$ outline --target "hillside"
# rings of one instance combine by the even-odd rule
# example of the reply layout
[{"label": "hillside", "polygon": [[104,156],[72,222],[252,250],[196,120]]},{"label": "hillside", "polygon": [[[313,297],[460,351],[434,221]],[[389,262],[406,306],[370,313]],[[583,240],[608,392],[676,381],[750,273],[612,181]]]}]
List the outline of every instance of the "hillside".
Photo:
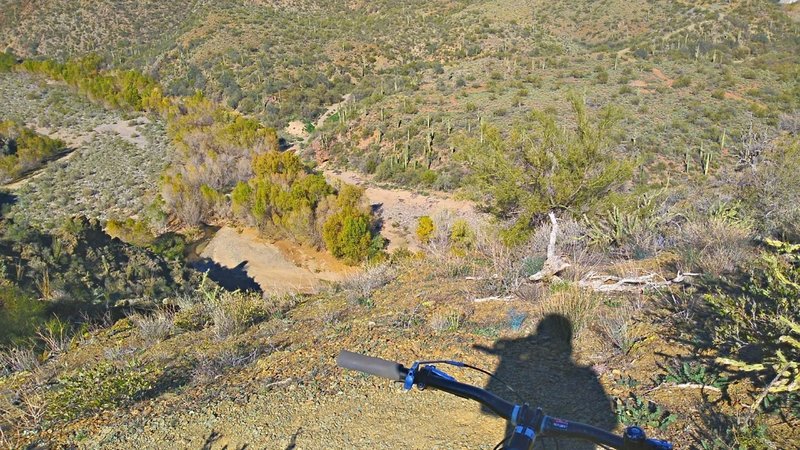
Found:
[{"label": "hillside", "polygon": [[[506,425],[478,405],[430,389],[403,394],[396,384],[335,367],[334,357],[343,348],[408,364],[419,359],[455,359],[488,370],[545,412],[620,432],[633,423],[683,449],[795,448],[800,440],[800,29],[797,6],[767,0],[512,2],[496,0],[406,1],[225,0],[129,1],[7,0],[0,16],[0,267],[0,447],[45,448],[494,448]],[[458,378],[518,401],[503,383],[464,368],[445,369]],[[566,440],[563,448],[595,448]]]},{"label": "hillside", "polygon": [[[732,145],[751,127],[775,130],[782,114],[791,114],[797,107],[797,26],[769,2],[648,2],[631,11],[625,2],[605,1],[602,8],[535,2],[518,11],[493,1],[437,3],[370,2],[370,8],[353,2],[321,6],[313,2],[175,2],[155,8],[132,1],[112,10],[103,2],[84,2],[81,14],[99,18],[108,15],[141,22],[135,41],[124,26],[108,27],[114,21],[80,21],[80,30],[68,34],[69,24],[56,12],[65,8],[58,1],[24,16],[37,23],[8,28],[6,40],[21,56],[43,55],[60,58],[85,54],[87,46],[109,58],[115,66],[139,68],[161,80],[170,93],[191,94],[196,89],[280,129],[293,120],[311,122],[346,93],[353,93],[351,105],[318,134],[324,160],[332,153],[337,163],[377,174],[386,180],[452,189],[457,187],[458,170],[449,163],[455,135],[479,129],[482,122],[506,126],[524,120],[528,110],[553,108],[563,113],[567,91],[585,92],[593,105],[619,104],[626,111],[625,134],[636,142],[629,151],[641,156],[660,181],[679,170],[687,148],[712,147],[726,134]],[[148,31],[149,16],[179,21],[168,35]],[[410,161],[401,170],[377,166],[387,153]],[[435,176],[418,170],[435,166]]]}]

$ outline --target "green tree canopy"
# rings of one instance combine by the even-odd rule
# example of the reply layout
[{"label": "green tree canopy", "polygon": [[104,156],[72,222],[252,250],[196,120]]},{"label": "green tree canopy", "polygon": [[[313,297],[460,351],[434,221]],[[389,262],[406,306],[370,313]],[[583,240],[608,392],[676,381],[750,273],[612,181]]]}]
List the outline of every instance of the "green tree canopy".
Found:
[{"label": "green tree canopy", "polygon": [[582,99],[574,95],[569,96],[575,116],[575,127],[563,127],[553,113],[533,112],[528,122],[515,126],[508,136],[503,136],[495,127],[484,125],[480,138],[473,137],[463,138],[459,141],[460,154],[470,170],[469,183],[476,198],[483,203],[486,209],[500,218],[514,221],[509,238],[514,240],[527,234],[532,222],[540,220],[548,211],[557,210],[580,214],[585,212],[598,202],[605,194],[619,187],[632,177],[633,162],[613,152],[615,126],[621,117],[619,110],[612,107],[602,108],[595,116],[588,113]]}]

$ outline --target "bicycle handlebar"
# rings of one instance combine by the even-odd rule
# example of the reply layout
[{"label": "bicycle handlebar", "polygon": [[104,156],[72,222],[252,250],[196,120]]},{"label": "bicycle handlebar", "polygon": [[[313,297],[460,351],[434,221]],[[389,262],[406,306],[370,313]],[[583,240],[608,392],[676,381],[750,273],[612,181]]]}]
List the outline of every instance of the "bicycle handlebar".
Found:
[{"label": "bicycle handlebar", "polygon": [[[672,445],[664,441],[653,439],[645,439],[642,431],[636,427],[631,427],[626,432],[633,428],[642,433],[642,438],[637,442],[632,442],[622,437],[586,424],[540,415],[534,427],[535,434],[541,436],[585,439],[594,443],[625,450],[671,450]],[[516,405],[505,400],[490,392],[472,385],[461,383],[452,379],[432,366],[423,366],[413,372],[413,382],[420,390],[429,387],[483,404],[499,416],[515,425],[529,418],[520,417],[520,412],[528,405]],[[336,361],[338,366],[379,376],[400,382],[405,380],[411,370],[396,362],[350,352],[345,350],[337,356]]]},{"label": "bicycle handlebar", "polygon": [[408,370],[399,363],[347,351],[343,350],[336,358],[336,362],[339,367],[355,370],[378,376],[396,381],[404,381]]}]

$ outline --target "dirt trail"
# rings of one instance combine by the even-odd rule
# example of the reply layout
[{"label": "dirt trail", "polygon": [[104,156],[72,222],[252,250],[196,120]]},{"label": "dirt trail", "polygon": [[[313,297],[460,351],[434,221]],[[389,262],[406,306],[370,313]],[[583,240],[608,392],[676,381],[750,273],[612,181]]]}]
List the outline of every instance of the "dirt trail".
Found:
[{"label": "dirt trail", "polygon": [[[327,109],[313,124],[315,128],[321,127],[327,119],[338,112],[343,105],[350,101],[352,94],[348,93],[342,97],[341,101],[330,106]],[[287,127],[284,130],[286,133],[301,139],[301,144],[306,144],[311,136],[306,130],[302,121],[294,121],[289,123]],[[288,150],[295,150],[298,144],[296,144]]]},{"label": "dirt trail", "polygon": [[355,270],[338,261],[330,255],[286,241],[270,242],[260,238],[256,229],[245,228],[241,233],[230,227],[223,227],[215,235],[201,253],[201,257],[208,258],[229,269],[240,267],[267,293],[284,293],[288,292],[315,293],[327,281],[340,281]]},{"label": "dirt trail", "polygon": [[383,222],[381,231],[381,235],[389,241],[387,250],[392,251],[398,248],[405,247],[413,251],[420,251],[420,244],[415,236],[415,232],[419,217],[426,215],[435,219],[441,215],[446,214],[466,220],[470,223],[479,224],[489,219],[483,214],[478,212],[473,202],[455,199],[451,194],[440,192],[434,192],[427,195],[418,194],[409,190],[379,187],[375,185],[362,175],[352,171],[341,171],[330,169],[324,169],[323,174],[329,182],[340,182],[363,187],[368,201]]},{"label": "dirt trail", "polygon": [[[466,219],[471,223],[482,223],[488,218],[477,211],[473,202],[454,199],[451,194],[442,192],[433,192],[427,195],[419,194],[409,190],[376,186],[368,177],[353,171],[343,171],[323,166],[321,170],[328,181],[332,183],[341,182],[365,188],[365,196],[382,221],[381,235],[389,241],[387,249],[389,251],[404,247],[414,251],[420,250],[420,244],[415,236],[418,217],[426,215],[433,217],[449,213],[453,216]],[[341,102],[331,105],[314,123],[315,127],[321,127],[328,118],[338,112],[340,108],[350,100],[352,94],[346,94]],[[306,144],[310,138],[308,133],[299,133],[297,123],[292,123],[285,131],[303,139],[302,144]],[[299,143],[289,149],[289,151],[296,150]]]}]

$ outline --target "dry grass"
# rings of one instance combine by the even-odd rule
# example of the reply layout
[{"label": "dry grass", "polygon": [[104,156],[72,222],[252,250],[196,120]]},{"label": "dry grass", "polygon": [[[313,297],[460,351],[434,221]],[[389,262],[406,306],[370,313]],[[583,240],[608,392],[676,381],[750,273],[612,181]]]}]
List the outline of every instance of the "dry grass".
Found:
[{"label": "dry grass", "polygon": [[606,339],[612,350],[616,353],[623,355],[627,355],[641,339],[635,330],[634,316],[636,312],[636,308],[628,303],[623,303],[622,305],[609,309],[599,316],[597,323],[600,332]]},{"label": "dry grass", "polygon": [[40,363],[39,359],[36,353],[33,349],[20,347],[13,347],[5,351],[0,351],[0,367],[4,369],[3,371],[7,373],[12,373],[16,372],[29,371],[33,370],[39,367]]},{"label": "dry grass", "polygon": [[374,292],[389,283],[397,277],[397,269],[389,264],[381,264],[369,267],[365,270],[349,277],[342,282],[340,286],[344,290],[347,300],[352,304],[361,303],[368,300]]},{"label": "dry grass", "polygon": [[204,384],[212,381],[220,376],[228,369],[244,367],[254,362],[263,353],[258,349],[253,349],[227,348],[212,356],[202,354],[197,356],[197,362],[192,370],[192,380],[198,384]]},{"label": "dry grass", "polygon": [[264,300],[258,295],[246,293],[242,293],[238,292],[223,292],[216,301],[211,302],[211,310],[210,314],[213,325],[213,333],[217,340],[224,340],[230,336],[241,332],[249,326],[262,320],[267,317],[268,313]]},{"label": "dry grass", "polygon": [[151,345],[166,339],[173,333],[175,327],[174,322],[174,316],[167,312],[160,310],[150,314],[135,314],[128,317],[139,331],[140,336],[144,339],[147,344]]},{"label": "dry grass", "polygon": [[552,314],[565,317],[571,325],[571,332],[576,339],[598,319],[598,313],[602,300],[600,296],[591,291],[579,288],[571,284],[564,284],[551,289],[551,295],[540,303],[538,314],[543,317]]},{"label": "dry grass", "polygon": [[725,273],[730,273],[753,258],[754,252],[752,237],[752,229],[745,223],[728,221],[718,218],[708,218],[686,222],[681,231],[680,239],[683,249],[684,261],[690,266],[685,269],[697,269],[706,274],[718,276]]}]

